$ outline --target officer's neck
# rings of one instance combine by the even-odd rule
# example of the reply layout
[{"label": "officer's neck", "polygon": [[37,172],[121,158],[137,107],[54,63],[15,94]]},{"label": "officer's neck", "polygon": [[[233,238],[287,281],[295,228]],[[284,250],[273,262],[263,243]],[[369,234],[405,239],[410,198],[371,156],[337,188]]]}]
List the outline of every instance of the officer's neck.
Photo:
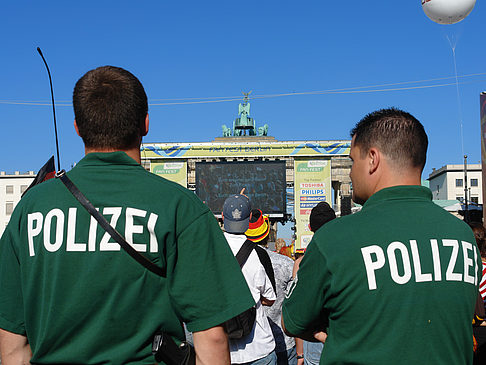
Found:
[{"label": "officer's neck", "polygon": [[89,153],[102,152],[100,153],[116,152],[120,151],[125,153],[139,164],[141,164],[140,146],[136,147],[127,149],[123,149],[101,148],[93,148],[85,147],[85,156]]},{"label": "officer's neck", "polygon": [[380,162],[370,175],[369,177],[370,181],[369,182],[372,193],[370,196],[383,189],[395,186],[410,185],[421,185],[421,179],[422,167],[415,167],[402,165],[397,165],[396,162],[390,161],[384,156],[382,154]]}]

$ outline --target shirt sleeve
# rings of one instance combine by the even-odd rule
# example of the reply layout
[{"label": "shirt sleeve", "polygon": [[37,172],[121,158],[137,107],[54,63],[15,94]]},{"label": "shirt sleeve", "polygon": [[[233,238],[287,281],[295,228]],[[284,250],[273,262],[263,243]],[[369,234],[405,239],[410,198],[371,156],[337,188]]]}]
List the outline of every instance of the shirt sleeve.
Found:
[{"label": "shirt sleeve", "polygon": [[12,220],[5,230],[0,242],[0,328],[21,335],[25,335],[26,331],[24,326],[22,290],[20,280],[20,266],[18,258],[13,246],[16,235],[11,232],[14,225],[12,215]]},{"label": "shirt sleeve", "polygon": [[308,248],[306,253],[303,258],[296,276],[290,284],[286,294],[282,309],[282,317],[287,331],[295,335],[298,335],[308,331],[321,330],[325,327],[325,323],[328,319],[322,317],[325,301],[330,289],[331,278],[331,274],[328,270],[325,257],[321,252],[316,245],[311,243]]},{"label": "shirt sleeve", "polygon": [[240,268],[231,251],[222,232],[213,215],[208,211],[198,217],[181,232],[177,238],[177,255],[176,264],[170,280],[169,288],[171,299],[181,318],[187,325],[188,330],[192,332],[204,330],[216,326],[241,313],[255,304]]}]

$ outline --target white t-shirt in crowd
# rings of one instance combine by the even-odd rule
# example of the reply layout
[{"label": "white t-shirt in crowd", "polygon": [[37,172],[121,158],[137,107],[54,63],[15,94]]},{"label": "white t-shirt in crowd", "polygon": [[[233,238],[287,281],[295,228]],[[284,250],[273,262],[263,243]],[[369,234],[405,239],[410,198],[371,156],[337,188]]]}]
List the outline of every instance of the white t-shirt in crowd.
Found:
[{"label": "white t-shirt in crowd", "polygon": [[[241,339],[229,341],[231,358],[231,364],[244,363],[256,360],[265,357],[275,349],[275,343],[270,325],[261,302],[261,297],[271,300],[276,300],[276,295],[268,278],[255,250],[253,250],[244,265],[242,271],[256,304],[256,317],[255,324],[251,333]],[[247,238],[244,234],[240,235],[231,234],[224,232],[226,239],[235,256]]]}]

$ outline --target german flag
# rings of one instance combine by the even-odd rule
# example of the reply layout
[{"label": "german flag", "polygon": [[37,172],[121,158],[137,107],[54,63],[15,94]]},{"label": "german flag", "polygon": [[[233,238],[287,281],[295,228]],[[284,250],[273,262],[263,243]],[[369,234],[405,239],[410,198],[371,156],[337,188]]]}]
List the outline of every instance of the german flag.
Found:
[{"label": "german flag", "polygon": [[56,173],[55,169],[54,156],[51,156],[51,157],[42,167],[33,181],[30,185],[24,192],[22,195],[22,198],[26,193],[26,192],[34,186],[52,178],[54,178]]}]

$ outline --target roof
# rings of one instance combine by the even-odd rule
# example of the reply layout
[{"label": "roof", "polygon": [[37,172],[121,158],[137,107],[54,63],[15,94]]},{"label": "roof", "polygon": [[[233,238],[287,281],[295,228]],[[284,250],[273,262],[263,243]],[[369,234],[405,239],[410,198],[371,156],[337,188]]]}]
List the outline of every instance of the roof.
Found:
[{"label": "roof", "polygon": [[[433,172],[429,174],[429,176],[427,180],[431,180],[436,177],[440,175],[444,174],[448,172],[460,172],[464,171],[464,164],[448,164],[436,170],[433,170]],[[481,171],[481,164],[467,164],[467,170],[468,172],[475,171]]]}]

